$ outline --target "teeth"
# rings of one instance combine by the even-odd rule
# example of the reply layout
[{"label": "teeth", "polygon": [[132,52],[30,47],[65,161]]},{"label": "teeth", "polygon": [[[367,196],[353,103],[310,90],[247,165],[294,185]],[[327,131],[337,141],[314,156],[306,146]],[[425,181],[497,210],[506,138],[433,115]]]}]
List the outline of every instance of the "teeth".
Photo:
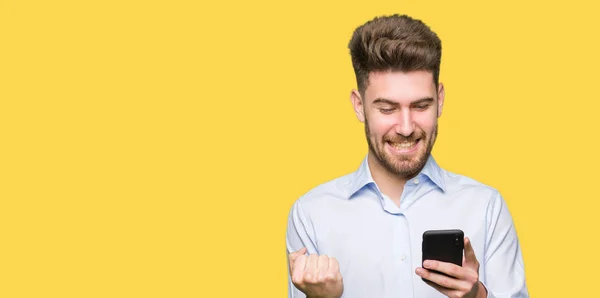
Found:
[{"label": "teeth", "polygon": [[396,149],[401,149],[399,150],[405,149],[409,149],[415,146],[416,142],[412,141],[414,142],[407,142],[395,143],[391,143],[392,146]]}]

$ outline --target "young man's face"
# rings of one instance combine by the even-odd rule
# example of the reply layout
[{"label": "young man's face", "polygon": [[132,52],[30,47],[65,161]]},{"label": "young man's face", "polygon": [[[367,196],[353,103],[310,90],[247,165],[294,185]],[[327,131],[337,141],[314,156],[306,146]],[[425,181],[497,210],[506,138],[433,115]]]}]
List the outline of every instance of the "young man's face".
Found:
[{"label": "young man's face", "polygon": [[409,179],[416,175],[423,168],[432,149],[437,135],[437,119],[441,114],[444,98],[443,84],[436,89],[431,71],[414,71],[412,72],[372,72],[369,76],[369,82],[362,101],[357,91],[352,91],[352,101],[359,120],[365,123],[366,136],[369,147],[369,154],[384,168],[391,173]]}]

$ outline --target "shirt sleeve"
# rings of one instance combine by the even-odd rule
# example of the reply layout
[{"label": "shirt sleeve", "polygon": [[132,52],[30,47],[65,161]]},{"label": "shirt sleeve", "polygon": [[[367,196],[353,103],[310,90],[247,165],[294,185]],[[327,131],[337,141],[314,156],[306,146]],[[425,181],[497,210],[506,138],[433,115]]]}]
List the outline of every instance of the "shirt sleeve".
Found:
[{"label": "shirt sleeve", "polygon": [[[317,251],[314,239],[315,239],[314,230],[311,222],[300,205],[300,201],[297,201],[292,207],[289,213],[286,237],[286,247],[288,256],[292,252],[299,250],[305,246],[307,249],[307,254],[317,253]],[[293,285],[289,269],[289,258],[288,261],[288,298],[306,298],[305,294],[300,291]]]},{"label": "shirt sleeve", "polygon": [[486,216],[487,228],[485,250],[484,257],[485,275],[482,279],[482,283],[487,289],[489,298],[525,298],[529,297],[525,280],[524,263],[516,231],[513,220],[504,200],[500,194],[496,193],[488,206]]}]

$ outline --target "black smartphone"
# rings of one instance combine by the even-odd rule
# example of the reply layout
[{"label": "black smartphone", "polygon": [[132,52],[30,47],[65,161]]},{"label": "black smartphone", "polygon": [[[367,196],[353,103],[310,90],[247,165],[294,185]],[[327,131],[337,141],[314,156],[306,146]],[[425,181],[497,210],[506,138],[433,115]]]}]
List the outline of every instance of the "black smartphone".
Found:
[{"label": "black smartphone", "polygon": [[[422,263],[426,260],[436,260],[444,262],[453,263],[459,266],[462,266],[462,262],[464,246],[464,234],[462,230],[458,229],[453,229],[449,230],[428,230],[423,233],[422,246]],[[436,273],[443,274],[440,271]]]}]

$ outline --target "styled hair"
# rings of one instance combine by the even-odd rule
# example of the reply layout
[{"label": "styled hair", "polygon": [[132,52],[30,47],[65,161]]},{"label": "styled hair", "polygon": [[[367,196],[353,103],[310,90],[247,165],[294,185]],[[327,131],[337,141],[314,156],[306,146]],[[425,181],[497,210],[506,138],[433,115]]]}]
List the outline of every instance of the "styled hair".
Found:
[{"label": "styled hair", "polygon": [[441,58],[441,41],[435,32],[431,31],[429,27],[421,21],[408,16],[395,14],[396,15],[377,17],[356,28],[348,45],[357,82],[359,92],[364,96],[364,92],[368,84],[368,80],[370,72],[387,71],[397,71],[406,72],[422,70],[429,71],[433,74],[434,84],[438,86]]}]

